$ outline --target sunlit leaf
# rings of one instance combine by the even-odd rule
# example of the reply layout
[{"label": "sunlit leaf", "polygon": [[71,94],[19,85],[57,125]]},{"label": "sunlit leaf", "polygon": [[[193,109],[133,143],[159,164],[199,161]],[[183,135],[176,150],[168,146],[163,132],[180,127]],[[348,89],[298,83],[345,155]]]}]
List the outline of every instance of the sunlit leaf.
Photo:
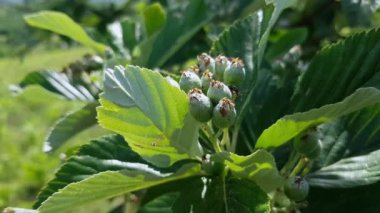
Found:
[{"label": "sunlit leaf", "polygon": [[61,12],[51,11],[40,11],[40,12],[24,16],[26,22],[31,26],[51,31],[68,37],[85,45],[93,48],[101,53],[105,53],[106,49],[106,46],[102,44],[95,41],[91,38],[88,35],[81,26],[74,22],[70,17],[65,14]]},{"label": "sunlit leaf", "polygon": [[132,66],[128,66],[126,69],[118,68],[114,70],[107,70],[104,85],[104,92],[100,99],[101,107],[98,108],[98,120],[100,125],[124,136],[133,150],[140,154],[148,161],[160,166],[168,166],[179,160],[196,156],[200,153],[199,149],[199,144],[192,139],[194,134],[198,134],[194,129],[200,128],[195,125],[185,126],[185,117],[187,116],[189,107],[187,95],[182,91],[177,88],[170,85],[158,72],[154,72],[150,70]]},{"label": "sunlit leaf", "polygon": [[85,179],[82,181],[70,184],[65,187],[51,196],[45,201],[42,204],[38,209],[39,212],[43,213],[64,212],[74,208],[88,203],[93,201],[110,198],[157,185],[190,177],[198,174],[200,170],[200,165],[198,164],[186,165],[173,174],[163,174],[155,170],[137,171],[108,171],[102,172]]},{"label": "sunlit leaf", "polygon": [[380,103],[380,90],[370,87],[368,88],[363,88],[359,89],[342,101],[334,104],[326,105],[320,108],[310,110],[310,111],[288,115],[280,119],[274,124],[264,131],[257,141],[256,148],[266,148],[277,147],[287,142],[307,129],[320,124],[340,117],[373,105],[379,103]]}]

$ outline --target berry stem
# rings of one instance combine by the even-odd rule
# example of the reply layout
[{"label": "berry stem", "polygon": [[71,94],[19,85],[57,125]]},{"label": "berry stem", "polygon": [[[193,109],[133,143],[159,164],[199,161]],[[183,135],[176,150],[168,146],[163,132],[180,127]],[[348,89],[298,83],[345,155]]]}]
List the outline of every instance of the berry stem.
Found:
[{"label": "berry stem", "polygon": [[206,134],[206,135],[209,139],[211,143],[211,144],[216,152],[220,152],[222,151],[218,143],[218,140],[215,136],[214,132],[210,126],[206,124],[203,124],[202,127]]},{"label": "berry stem", "polygon": [[300,157],[300,153],[299,155],[295,150],[293,150],[290,155],[289,159],[288,160],[282,168],[280,172],[281,175],[282,173],[282,175],[287,177],[290,171],[295,165],[298,161]]},{"label": "berry stem", "polygon": [[[240,127],[235,126],[235,127],[232,133],[231,151],[231,152],[235,152],[236,150],[238,135]],[[249,150],[252,152],[253,152],[253,150]]]},{"label": "berry stem", "polygon": [[289,177],[296,176],[304,167],[308,162],[308,160],[307,159],[303,157],[303,159],[302,157],[294,168],[290,175],[289,176]]},{"label": "berry stem", "polygon": [[222,148],[224,146],[225,146],[227,151],[231,151],[231,147],[229,133],[228,128],[224,128],[223,131],[223,137],[221,143]]}]

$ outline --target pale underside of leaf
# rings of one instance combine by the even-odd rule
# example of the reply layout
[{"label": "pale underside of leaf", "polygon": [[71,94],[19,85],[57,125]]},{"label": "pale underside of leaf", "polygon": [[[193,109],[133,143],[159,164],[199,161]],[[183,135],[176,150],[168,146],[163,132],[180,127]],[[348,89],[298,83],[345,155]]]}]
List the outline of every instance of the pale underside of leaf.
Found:
[{"label": "pale underside of leaf", "polygon": [[375,183],[380,180],[380,150],[372,152],[366,155],[348,158],[343,159],[333,164],[323,168],[309,175],[308,178],[309,183],[313,186],[317,186],[327,188],[348,188],[362,185],[366,185]]}]

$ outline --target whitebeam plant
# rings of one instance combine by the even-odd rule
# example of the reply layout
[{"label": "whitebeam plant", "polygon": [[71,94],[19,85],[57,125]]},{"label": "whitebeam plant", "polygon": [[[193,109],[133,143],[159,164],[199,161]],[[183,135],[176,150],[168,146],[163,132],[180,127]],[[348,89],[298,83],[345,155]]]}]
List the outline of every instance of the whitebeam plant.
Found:
[{"label": "whitebeam plant", "polygon": [[[301,45],[307,38],[298,38],[300,30],[280,32],[275,36],[271,33],[283,10],[300,6],[297,0],[286,1],[278,0],[267,1],[267,5],[236,21],[222,32],[213,42],[208,53],[193,54],[184,60],[180,51],[192,46],[190,39],[206,23],[210,22],[211,6],[200,0],[193,0],[180,10],[170,8],[167,15],[158,2],[151,9],[167,22],[139,43],[123,52],[112,43],[114,53],[106,55],[103,69],[78,71],[75,79],[64,72],[38,72],[30,74],[20,84],[21,88],[31,84],[37,84],[68,99],[87,101],[85,107],[62,118],[51,131],[45,144],[53,152],[70,137],[88,127],[97,124],[114,133],[94,140],[82,146],[60,167],[55,176],[40,193],[31,212],[51,213],[60,212],[75,212],[81,208],[90,208],[94,201],[102,202],[109,212],[255,212],[354,212],[377,212],[379,208],[378,200],[372,197],[379,193],[380,169],[380,107],[379,73],[380,69],[380,31],[375,29],[355,34],[341,41],[328,45],[317,52],[315,46],[305,51]],[[27,16],[27,21],[34,26],[60,33],[103,52],[106,48],[88,37],[84,30],[66,16],[51,11]],[[21,212],[26,210],[8,208],[4,212]],[[62,33],[62,21],[71,27]],[[52,79],[61,82],[60,87],[52,83]],[[194,65],[180,72],[185,66]],[[126,58],[125,52],[133,53]]]}]

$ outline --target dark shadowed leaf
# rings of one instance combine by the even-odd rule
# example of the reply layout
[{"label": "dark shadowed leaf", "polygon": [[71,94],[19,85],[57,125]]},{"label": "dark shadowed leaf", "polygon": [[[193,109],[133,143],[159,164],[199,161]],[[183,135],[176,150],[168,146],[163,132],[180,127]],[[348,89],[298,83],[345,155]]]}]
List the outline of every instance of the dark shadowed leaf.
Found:
[{"label": "dark shadowed leaf", "polygon": [[377,59],[380,54],[380,30],[371,30],[371,31],[360,33],[350,37],[343,41],[329,46],[321,50],[312,60],[307,71],[301,78],[296,91],[292,100],[292,105],[294,105],[294,112],[303,111],[340,101],[352,93],[358,88],[362,86],[375,76],[380,69],[380,60]]},{"label": "dark shadowed leaf", "polygon": [[291,114],[293,115],[288,115],[280,119],[274,124],[264,131],[259,138],[256,145],[257,148],[267,148],[280,146],[309,128],[316,126],[320,124],[340,117],[379,103],[380,101],[380,90],[370,87],[368,88],[361,88],[359,89],[342,101],[334,104],[326,105],[320,108],[310,110],[306,112]]},{"label": "dark shadowed leaf", "polygon": [[44,152],[51,152],[57,149],[63,145],[66,141],[78,133],[84,130],[93,126],[97,123],[96,116],[96,108],[100,104],[96,102],[91,102],[93,103],[89,103],[82,108],[78,110],[69,113],[58,120],[50,130],[45,140],[43,148]]},{"label": "dark shadowed leaf", "polygon": [[173,212],[210,212],[214,213],[225,212],[236,212],[259,213],[266,213],[270,211],[270,208],[268,196],[252,181],[246,179],[229,176],[224,178],[218,177],[207,179],[202,179],[194,180],[192,183],[182,187],[181,194],[175,202],[172,207]]}]

